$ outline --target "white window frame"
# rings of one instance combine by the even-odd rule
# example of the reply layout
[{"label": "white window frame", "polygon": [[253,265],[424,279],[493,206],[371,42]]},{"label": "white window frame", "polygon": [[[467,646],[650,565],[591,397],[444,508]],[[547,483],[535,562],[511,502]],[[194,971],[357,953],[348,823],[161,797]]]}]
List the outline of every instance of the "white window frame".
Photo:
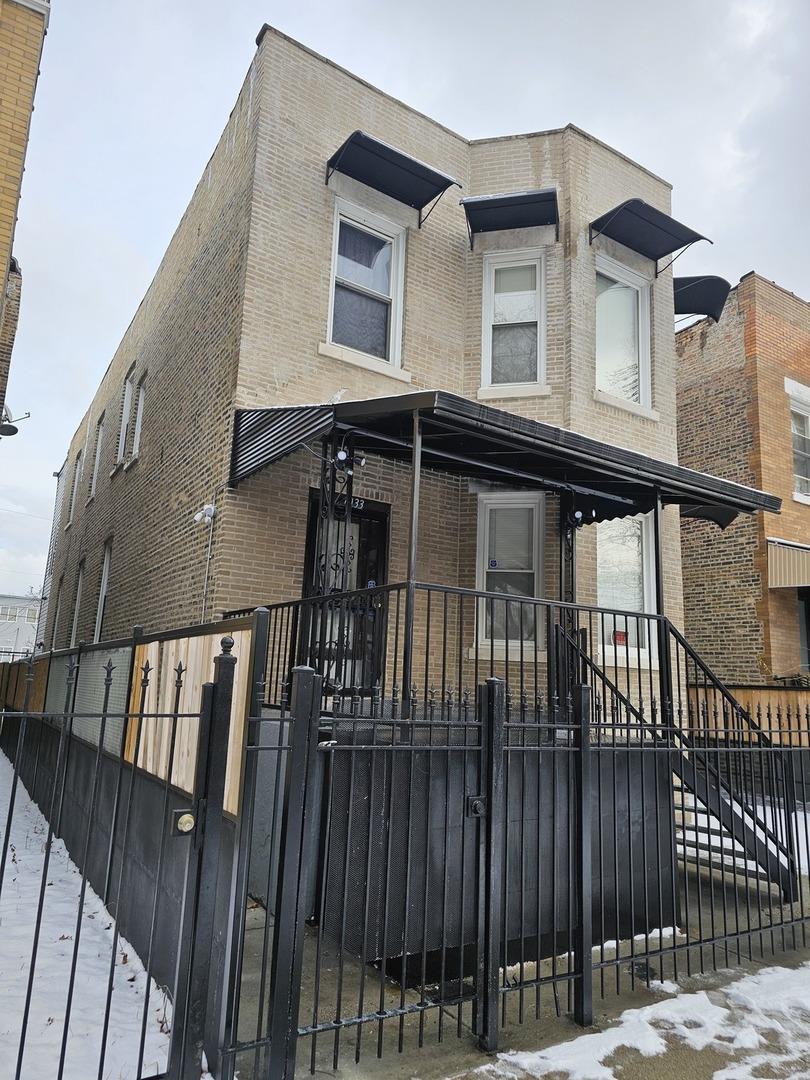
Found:
[{"label": "white window frame", "polygon": [[93,497],[95,493],[96,489],[103,445],[103,440],[105,428],[105,415],[103,412],[96,425],[96,436],[93,469],[90,484],[89,497]]},{"label": "white window frame", "polygon": [[631,405],[652,408],[651,316],[651,290],[653,278],[631,269],[624,264],[598,251],[595,256],[595,272],[616,282],[630,287],[636,290],[638,299],[639,385],[639,402],[619,396],[601,388],[598,383],[598,360],[596,346],[596,279],[594,275],[594,385],[596,392],[612,399],[620,404],[626,401]]},{"label": "white window frame", "polygon": [[[598,633],[600,658],[604,666],[612,668],[615,655],[618,667],[635,665],[642,668],[657,667],[657,640],[654,620],[647,619],[642,621],[647,633],[649,647],[617,645],[603,641],[601,627]],[[642,580],[643,606],[638,615],[656,615],[655,559],[654,554],[654,511],[643,515],[633,515],[641,518],[642,532]],[[598,560],[598,537],[596,547],[595,583],[597,606],[602,607],[599,601]],[[593,527],[598,530],[598,524]]]},{"label": "white window frame", "polygon": [[134,385],[134,367],[129,370],[124,380],[121,419],[116,459],[116,463],[120,464],[125,460],[128,438],[132,408],[132,400]]},{"label": "white window frame", "polygon": [[[478,494],[477,521],[476,569],[476,590],[486,592],[486,582],[489,523],[489,514],[492,508],[531,508],[534,513],[534,596],[525,599],[537,599],[542,597],[544,573],[545,498],[543,492],[517,491],[502,492],[486,492]],[[478,648],[494,646],[504,648],[506,644],[505,639],[488,637],[486,633],[485,602],[482,602],[478,621],[479,633],[477,643]],[[523,650],[536,648],[542,639],[544,619],[538,614],[536,639],[522,643]],[[521,641],[509,639],[510,649],[520,650]]]},{"label": "white window frame", "polygon": [[[544,248],[526,248],[483,255],[481,371],[481,387],[495,389],[507,395],[512,391],[527,387],[544,386],[546,379],[546,256]],[[522,383],[492,383],[492,330],[494,322],[495,269],[534,265],[536,269],[538,344],[537,353],[537,379]]]},{"label": "white window frame", "polygon": [[61,575],[57,587],[57,592],[54,616],[51,632],[51,649],[56,649],[58,646],[57,638],[58,632],[58,626],[61,614],[64,586],[64,575]]},{"label": "white window frame", "polygon": [[72,649],[77,643],[77,639],[83,588],[83,583],[85,564],[83,559],[78,566],[73,615],[69,645]]},{"label": "white window frame", "polygon": [[137,390],[135,408],[135,417],[133,431],[133,436],[131,454],[132,459],[136,458],[139,454],[145,398],[145,384],[146,376],[144,375],[139,382],[137,386]]},{"label": "white window frame", "polygon": [[[336,199],[333,232],[333,245],[330,278],[327,335],[326,339],[330,346],[367,361],[398,369],[402,366],[402,329],[403,323],[405,244],[407,228],[341,199]],[[335,341],[332,336],[339,233],[341,221],[391,242],[391,286],[389,332],[389,356],[384,359]]]},{"label": "white window frame", "polygon": [[78,493],[82,473],[83,451],[81,448],[77,453],[74,464],[73,481],[70,495],[67,524],[71,524],[74,518]]},{"label": "white window frame", "polygon": [[108,588],[112,541],[107,541],[104,546],[102,569],[93,641],[99,642],[103,623],[104,612]]},{"label": "white window frame", "polygon": [[[810,418],[810,387],[786,377],[784,381],[785,391],[789,399],[789,413],[796,412]],[[793,500],[810,506],[810,494],[793,490]],[[791,459],[790,463],[791,473],[791,488],[795,487],[793,480],[795,475],[793,459],[792,436],[791,438]],[[791,424],[789,414],[789,425]]]}]

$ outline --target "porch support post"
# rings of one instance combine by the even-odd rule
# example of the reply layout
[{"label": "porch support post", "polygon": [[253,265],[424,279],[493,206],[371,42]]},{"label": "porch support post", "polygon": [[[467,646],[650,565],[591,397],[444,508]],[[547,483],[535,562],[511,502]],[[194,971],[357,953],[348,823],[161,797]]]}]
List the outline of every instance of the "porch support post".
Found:
[{"label": "porch support post", "polygon": [[[657,625],[660,690],[661,697],[659,714],[663,723],[670,722],[673,702],[669,626],[665,618],[659,618]],[[653,515],[654,519],[654,549],[656,613],[661,617],[665,616],[665,610],[663,536],[663,508],[660,491],[656,490]]]},{"label": "porch support post", "polygon": [[413,638],[415,599],[415,584],[417,573],[419,511],[422,450],[422,421],[418,411],[414,411],[413,416],[411,497],[406,596],[403,662],[403,717],[411,717],[411,695]]},{"label": "porch support post", "polygon": [[562,493],[560,499],[559,542],[560,540],[559,595],[561,603],[574,603],[576,599],[576,561],[575,557],[576,541],[576,531],[571,518],[573,500],[570,494]]}]

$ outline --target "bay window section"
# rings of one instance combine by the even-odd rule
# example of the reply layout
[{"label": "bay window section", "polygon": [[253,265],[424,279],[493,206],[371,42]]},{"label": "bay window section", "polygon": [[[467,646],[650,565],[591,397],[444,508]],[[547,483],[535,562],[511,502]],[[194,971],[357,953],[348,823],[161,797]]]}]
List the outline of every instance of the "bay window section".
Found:
[{"label": "bay window section", "polygon": [[[479,495],[478,530],[478,564],[477,587],[491,593],[502,594],[505,598],[538,597],[541,575],[542,523],[542,495],[505,493]],[[534,640],[536,636],[536,613],[533,606],[488,599],[483,601],[479,618],[479,637],[486,641],[513,642]]]},{"label": "bay window section", "polygon": [[404,231],[371,215],[358,213],[356,219],[339,211],[336,224],[330,327],[330,340],[333,345],[341,346],[380,360],[399,365],[402,291],[402,253],[404,241]]},{"label": "bay window section", "polygon": [[[608,608],[618,612],[643,613],[650,610],[652,593],[651,564],[652,542],[650,520],[644,517],[632,517],[599,522],[597,526],[597,605],[601,608]],[[630,615],[606,614],[600,616],[603,651],[607,662],[617,650],[646,650],[649,646],[648,620],[634,618]]]},{"label": "bay window section", "polygon": [[542,382],[544,378],[544,264],[541,252],[531,251],[518,256],[514,253],[486,256],[484,260],[484,277],[482,345],[482,387],[523,386]]},{"label": "bay window section", "polygon": [[596,389],[604,394],[644,406],[651,405],[650,368],[650,284],[646,279],[604,256],[598,256],[596,279]]}]

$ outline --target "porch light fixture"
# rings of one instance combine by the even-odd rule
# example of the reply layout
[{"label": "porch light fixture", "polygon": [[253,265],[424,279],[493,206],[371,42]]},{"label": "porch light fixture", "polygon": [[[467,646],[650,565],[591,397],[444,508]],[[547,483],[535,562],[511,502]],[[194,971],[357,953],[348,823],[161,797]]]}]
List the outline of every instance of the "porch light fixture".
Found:
[{"label": "porch light fixture", "polygon": [[210,503],[206,503],[194,516],[194,522],[198,524],[203,522],[208,526],[212,525],[216,512],[214,504]]}]

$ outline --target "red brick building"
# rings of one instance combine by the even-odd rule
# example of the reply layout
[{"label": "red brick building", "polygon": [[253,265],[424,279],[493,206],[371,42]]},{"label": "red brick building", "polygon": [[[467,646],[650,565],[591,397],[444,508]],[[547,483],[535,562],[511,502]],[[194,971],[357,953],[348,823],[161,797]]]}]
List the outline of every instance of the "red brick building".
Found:
[{"label": "red brick building", "polygon": [[810,303],[751,272],[731,292],[719,323],[705,319],[678,333],[678,439],[680,463],[774,492],[782,498],[781,513],[738,519],[724,533],[706,522],[682,522],[684,604],[687,635],[722,676],[731,681],[760,682],[809,675],[810,665]]}]

